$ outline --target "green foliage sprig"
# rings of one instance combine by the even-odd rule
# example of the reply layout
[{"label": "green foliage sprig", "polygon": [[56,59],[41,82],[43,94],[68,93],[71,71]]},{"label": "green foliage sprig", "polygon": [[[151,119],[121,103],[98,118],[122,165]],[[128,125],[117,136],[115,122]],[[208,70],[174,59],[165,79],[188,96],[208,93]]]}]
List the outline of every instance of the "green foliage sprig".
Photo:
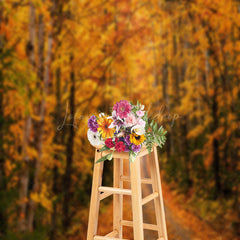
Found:
[{"label": "green foliage sprig", "polygon": [[150,124],[146,121],[147,123],[145,129],[146,129],[146,133],[145,135],[146,139],[145,143],[149,153],[150,154],[152,150],[154,143],[158,143],[156,144],[161,148],[162,148],[166,141],[166,137],[167,131],[161,125],[159,129],[157,123],[152,120]]}]

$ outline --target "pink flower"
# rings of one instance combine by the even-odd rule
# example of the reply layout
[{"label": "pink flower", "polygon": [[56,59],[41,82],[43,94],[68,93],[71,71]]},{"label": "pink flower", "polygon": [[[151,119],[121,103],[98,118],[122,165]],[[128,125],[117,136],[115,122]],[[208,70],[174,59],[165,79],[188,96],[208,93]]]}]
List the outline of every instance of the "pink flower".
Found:
[{"label": "pink flower", "polygon": [[125,121],[125,125],[129,127],[130,126],[132,126],[136,124],[137,122],[137,120],[134,114],[133,113],[129,113],[127,116],[126,120]]},{"label": "pink flower", "polygon": [[137,124],[141,126],[144,126],[145,128],[146,123],[143,119],[139,118],[137,120]]},{"label": "pink flower", "polygon": [[128,114],[129,113],[130,113],[132,107],[131,106],[129,102],[125,100],[122,100],[118,102],[114,105],[113,110],[116,111],[116,115],[120,117],[121,118],[126,118]]},{"label": "pink flower", "polygon": [[140,117],[144,116],[145,111],[140,110],[139,109],[136,113],[138,117]]}]

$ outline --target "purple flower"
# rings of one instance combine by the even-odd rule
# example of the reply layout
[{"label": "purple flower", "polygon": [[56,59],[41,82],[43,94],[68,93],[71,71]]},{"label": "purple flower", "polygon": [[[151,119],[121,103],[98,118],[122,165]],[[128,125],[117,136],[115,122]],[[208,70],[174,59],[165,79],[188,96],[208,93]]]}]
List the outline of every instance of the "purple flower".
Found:
[{"label": "purple flower", "polygon": [[139,152],[141,148],[141,145],[134,145],[133,143],[132,148],[132,150],[135,152]]},{"label": "purple flower", "polygon": [[124,152],[129,152],[129,146],[125,145],[125,149]]},{"label": "purple flower", "polygon": [[129,147],[131,145],[130,136],[128,134],[125,138],[125,142]]},{"label": "purple flower", "polygon": [[114,105],[113,110],[116,111],[116,115],[120,117],[121,118],[126,118],[128,114],[129,113],[130,113],[132,107],[131,106],[129,102],[125,100],[122,100],[118,102]]},{"label": "purple flower", "polygon": [[115,126],[118,132],[118,130],[119,130],[122,125],[123,127],[123,123],[124,123],[122,119],[121,118],[117,116],[116,111],[113,111],[112,114],[113,124],[112,122],[113,126]]},{"label": "purple flower", "polygon": [[97,132],[97,130],[99,126],[97,122],[96,116],[94,115],[93,115],[89,118],[88,122],[88,126],[92,132]]}]

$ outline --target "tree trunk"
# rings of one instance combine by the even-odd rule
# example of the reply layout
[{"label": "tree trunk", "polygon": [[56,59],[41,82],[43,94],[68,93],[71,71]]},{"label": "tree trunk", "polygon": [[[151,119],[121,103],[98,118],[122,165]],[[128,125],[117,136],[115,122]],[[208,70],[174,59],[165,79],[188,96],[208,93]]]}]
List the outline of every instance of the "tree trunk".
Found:
[{"label": "tree trunk", "polygon": [[[213,121],[211,129],[211,134],[214,134],[216,130],[217,130],[219,126],[218,111],[219,110],[218,105],[218,101],[217,99],[219,91],[219,83],[218,85],[219,79],[218,75],[215,71],[215,68],[211,68],[213,75],[213,85],[212,83],[213,91],[213,95],[211,99],[211,109],[212,113]],[[214,197],[217,198],[221,192],[222,186],[221,188],[220,175],[220,165],[219,144],[219,140],[215,137],[214,137],[212,142],[213,156],[213,169],[215,186],[215,190]],[[218,57],[214,49],[215,49],[214,42],[211,35],[212,29],[210,28],[206,33],[206,35],[208,39],[210,47],[209,50],[209,56],[212,57],[216,64],[218,61]]]},{"label": "tree trunk", "polygon": [[[35,122],[34,126],[35,134],[35,146],[38,152],[38,156],[35,162],[33,189],[33,193],[39,192],[40,190],[39,178],[40,174],[42,158],[43,135],[44,129],[44,124],[45,108],[46,102],[45,98],[47,94],[50,73],[50,69],[52,49],[52,33],[50,32],[48,36],[48,42],[46,59],[45,68],[44,67],[44,27],[43,16],[41,13],[39,16],[39,21],[38,44],[38,54],[39,58],[38,63],[38,81],[43,82],[43,88],[41,89],[42,99],[39,105],[36,106],[37,114],[40,118],[39,122]],[[28,230],[31,231],[33,230],[34,216],[35,205],[34,201],[30,199],[29,205],[28,224]],[[41,86],[41,84],[38,85]]]},{"label": "tree trunk", "polygon": [[[71,183],[72,167],[74,144],[74,134],[75,136],[74,127],[74,123],[75,103],[75,77],[73,69],[72,68],[70,75],[70,81],[71,85],[70,86],[70,96],[69,103],[71,119],[71,123],[70,123],[68,140],[66,149],[67,153],[66,164],[65,172],[63,178],[63,210],[62,208],[63,214],[63,220],[62,222],[64,232],[68,229],[71,223],[69,207],[71,204],[71,197],[72,199],[71,192]],[[71,56],[70,63],[71,65],[73,60],[73,56]]]},{"label": "tree trunk", "polygon": [[[219,147],[219,142],[217,138],[215,136],[212,143],[213,153],[213,167],[215,186],[215,197],[216,199],[219,195],[221,191],[220,172],[220,166]],[[214,93],[212,101],[212,109],[213,123],[211,131],[213,135],[216,130],[217,130],[219,126],[218,113],[217,93],[217,88],[216,83],[217,85],[217,80],[215,76],[214,77]]]},{"label": "tree trunk", "polygon": [[[61,118],[62,109],[61,104],[61,69],[59,66],[56,70],[55,74],[56,82],[56,89],[55,93],[56,99],[56,110],[54,116],[55,121],[54,124],[56,128],[56,132],[53,141],[55,145],[58,145],[64,142],[64,134],[58,130],[58,122]],[[52,25],[54,31],[53,32],[53,40],[56,45],[56,49],[58,49],[61,45],[61,40],[59,43],[58,38],[58,37],[62,29],[62,25],[64,21],[62,17],[62,10],[64,6],[64,1],[62,1],[54,0],[53,3],[51,11]],[[57,207],[58,201],[54,201],[53,204],[53,209],[51,215],[51,224],[50,228],[49,237],[52,240],[58,239],[57,238],[57,234],[56,236],[58,226],[57,223],[58,214]],[[59,169],[57,164],[54,164],[53,171],[53,177],[52,192],[54,196],[57,200],[60,189],[59,182],[60,178]],[[60,160],[60,154],[55,152],[54,159],[56,162]]]},{"label": "tree trunk", "polygon": [[189,142],[187,138],[188,130],[188,120],[187,116],[184,116],[182,120],[181,126],[182,132],[183,145],[182,143],[183,150],[185,174],[186,190],[190,188],[192,185],[192,181],[190,177],[190,161],[189,146]]},{"label": "tree trunk", "polygon": [[[165,109],[167,109],[167,111],[170,111],[169,97],[168,92],[168,62],[166,58],[165,62],[166,61],[163,65],[162,70],[162,87],[163,103],[165,104],[161,106],[164,106],[160,109],[164,109],[162,111],[162,118],[163,118]],[[171,155],[174,154],[173,142],[172,131],[168,131],[168,139],[169,139],[167,143],[166,142],[167,159],[169,160]],[[163,120],[165,119],[161,119]]]},{"label": "tree trunk", "polygon": [[20,183],[19,197],[20,201],[19,213],[20,215],[18,223],[18,230],[22,232],[26,231],[27,227],[26,226],[27,204],[28,195],[29,175],[29,157],[27,153],[27,147],[29,143],[29,139],[31,127],[31,118],[30,116],[26,116],[24,129],[24,133],[22,146],[23,160],[22,170],[21,170],[19,183]]},{"label": "tree trunk", "polygon": [[3,86],[3,77],[1,71],[0,73],[0,196],[1,200],[0,211],[0,236],[5,234],[7,230],[7,215],[5,206],[6,202],[5,192],[7,188],[6,176],[5,171],[5,162],[3,142],[4,132],[4,126],[3,107],[3,90],[2,92]]},{"label": "tree trunk", "polygon": [[[20,202],[19,211],[18,230],[22,232],[27,230],[27,218],[26,220],[27,212],[28,195],[29,177],[29,162],[30,160],[27,152],[27,148],[29,144],[29,140],[32,122],[31,115],[30,117],[29,113],[25,116],[25,120],[23,136],[22,150],[23,162],[22,170],[20,174],[19,181],[19,198]],[[34,71],[35,65],[35,36],[36,32],[35,27],[35,9],[34,5],[31,0],[30,2],[29,15],[29,40],[26,47],[26,52],[29,59],[29,61],[32,67],[32,71]],[[28,88],[27,86],[27,90],[28,92]]]},{"label": "tree trunk", "polygon": [[[5,192],[7,188],[7,184],[5,170],[5,164],[4,143],[4,115],[3,102],[4,86],[4,82],[2,70],[0,68],[0,237],[6,233],[7,232],[7,228],[8,222],[6,208],[5,209],[6,199]],[[3,35],[0,35],[0,53],[3,51],[4,39]],[[1,29],[2,19],[2,12],[0,9],[0,27]]]},{"label": "tree trunk", "polygon": [[[56,123],[55,121],[56,130],[57,128],[58,120],[61,119],[61,73],[60,68],[57,68],[56,73],[56,101],[57,103],[56,108],[55,117]],[[53,210],[51,216],[51,223],[50,234],[49,236],[51,240],[52,240],[56,239],[57,221],[57,203],[55,200],[53,203]],[[52,191],[55,197],[57,195],[59,191],[58,180],[59,182],[59,170],[57,164],[54,164],[53,171],[53,180]],[[57,129],[55,135],[54,140],[54,144],[58,145],[59,144],[61,143],[60,133]],[[55,161],[57,161],[59,160],[59,156],[57,152],[54,157]]]}]

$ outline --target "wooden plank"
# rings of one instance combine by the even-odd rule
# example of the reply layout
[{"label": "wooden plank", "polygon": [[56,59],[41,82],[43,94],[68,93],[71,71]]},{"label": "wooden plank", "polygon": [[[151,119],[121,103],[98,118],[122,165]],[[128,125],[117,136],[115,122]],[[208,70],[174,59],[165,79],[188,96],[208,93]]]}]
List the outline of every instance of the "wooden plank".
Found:
[{"label": "wooden plank", "polygon": [[[128,159],[129,157],[129,153],[127,152],[121,152],[113,151],[113,158],[113,159],[117,158],[115,159]],[[102,154],[103,152],[103,156],[104,156],[112,152],[112,151],[103,151]]]},{"label": "wooden plank", "polygon": [[140,157],[137,157],[134,162],[130,162],[130,178],[131,182],[132,198],[132,209],[133,221],[133,225],[134,239],[139,240],[144,240],[143,227],[143,221],[142,204],[142,199],[141,180],[140,161]]},{"label": "wooden plank", "polygon": [[129,240],[127,239],[123,239],[111,237],[98,236],[94,236],[94,238],[92,239],[97,240]]},{"label": "wooden plank", "polygon": [[[142,178],[141,181],[142,184],[152,184],[152,180],[149,178]],[[126,182],[130,182],[130,177],[126,176],[121,176],[121,180],[122,180]]]},{"label": "wooden plank", "polygon": [[164,240],[168,240],[167,233],[166,224],[164,207],[162,191],[161,184],[160,173],[156,146],[155,145],[153,152],[149,157],[149,159],[151,174],[153,185],[152,183],[153,192],[157,192],[159,193],[159,197],[155,198],[154,201],[156,215],[156,219],[158,227],[158,238],[164,238]]},{"label": "wooden plank", "polygon": [[[117,233],[116,237],[121,238],[122,238],[122,225],[120,224],[122,219],[123,211],[122,212],[123,199],[123,195],[121,194],[114,194],[113,197],[113,230],[116,230],[117,232]],[[120,177],[123,173],[123,159],[116,159],[116,157],[113,161],[113,187],[123,189],[123,183]]]},{"label": "wooden plank", "polygon": [[146,197],[142,200],[142,205],[144,205],[154,199],[159,196],[158,192],[155,192],[151,194]]},{"label": "wooden plank", "polygon": [[112,195],[112,193],[106,193],[108,192],[104,193],[101,193],[100,196],[100,201]]},{"label": "wooden plank", "polygon": [[111,232],[104,236],[107,237],[116,237],[118,233],[118,231],[116,230],[114,230]]},{"label": "wooden plank", "polygon": [[[138,158],[140,158],[148,154],[148,150],[146,149],[142,149],[138,155]],[[153,151],[153,150],[152,149],[152,151]]]},{"label": "wooden plank", "polygon": [[[143,223],[143,228],[149,230],[158,231],[158,226],[153,224]],[[121,224],[124,226],[131,227],[133,227],[133,221],[122,220]]]},{"label": "wooden plank", "polygon": [[99,188],[99,192],[107,192],[113,194],[119,194],[128,195],[132,195],[132,191],[129,189],[124,189],[109,187],[99,187],[98,190]]},{"label": "wooden plank", "polygon": [[[129,153],[127,152],[120,152],[108,150],[109,151],[104,151],[102,152],[102,156],[104,156],[112,152],[113,152],[113,158],[129,159]],[[148,150],[147,150],[145,145],[143,145],[139,154],[138,155],[139,158],[143,156],[148,154]],[[101,149],[102,146],[96,146],[95,145],[96,149]],[[155,144],[154,146],[156,146]],[[153,152],[153,149],[152,150]]]},{"label": "wooden plank", "polygon": [[[94,237],[97,233],[98,220],[99,212],[100,197],[100,193],[98,190],[102,183],[102,182],[103,162],[101,162],[97,164],[94,164],[93,176],[92,187],[91,199],[90,203],[89,218],[88,225],[87,240],[93,240]],[[101,158],[102,154],[96,151],[95,154],[95,162],[99,159]]]}]

